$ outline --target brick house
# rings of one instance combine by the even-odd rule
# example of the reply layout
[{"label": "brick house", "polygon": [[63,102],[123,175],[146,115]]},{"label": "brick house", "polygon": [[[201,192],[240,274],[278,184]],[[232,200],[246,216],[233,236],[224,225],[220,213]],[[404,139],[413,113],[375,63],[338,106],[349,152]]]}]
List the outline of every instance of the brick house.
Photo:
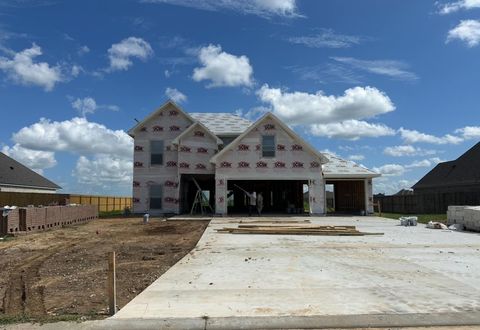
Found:
[{"label": "brick house", "polygon": [[0,153],[0,192],[17,192],[40,193],[55,193],[61,187],[22,164],[1,152]]},{"label": "brick house", "polygon": [[[127,132],[134,138],[133,208],[134,213],[167,214],[189,213],[195,198],[198,183],[216,214],[222,215],[245,212],[248,201],[245,194],[240,188],[250,192],[262,193],[264,200],[264,211],[274,213],[304,213],[304,207],[309,214],[326,214],[325,186],[329,185],[334,188],[335,212],[373,213],[372,180],[378,174],[356,164],[316,150],[272,113],[267,113],[255,122],[227,113],[187,113],[172,101],[168,101]],[[308,203],[304,203],[304,195],[308,195]]]}]

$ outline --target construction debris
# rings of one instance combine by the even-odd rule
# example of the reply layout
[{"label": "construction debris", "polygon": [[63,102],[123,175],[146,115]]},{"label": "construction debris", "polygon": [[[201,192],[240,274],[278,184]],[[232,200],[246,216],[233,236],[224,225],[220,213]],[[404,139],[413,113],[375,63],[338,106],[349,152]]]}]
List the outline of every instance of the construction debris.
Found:
[{"label": "construction debris", "polygon": [[438,222],[429,221],[426,226],[427,228],[432,229],[439,229],[448,230],[448,228],[445,224]]},{"label": "construction debris", "polygon": [[413,216],[409,216],[405,217],[401,217],[399,218],[401,226],[417,226],[418,218],[419,217]]},{"label": "construction debris", "polygon": [[330,226],[310,224],[300,224],[296,225],[292,224],[277,224],[267,225],[245,224],[240,224],[235,228],[231,228],[225,227],[217,230],[216,232],[236,234],[257,234],[280,235],[313,235],[336,236],[353,236],[376,235],[383,235],[383,233],[370,233],[358,231],[355,226]]}]

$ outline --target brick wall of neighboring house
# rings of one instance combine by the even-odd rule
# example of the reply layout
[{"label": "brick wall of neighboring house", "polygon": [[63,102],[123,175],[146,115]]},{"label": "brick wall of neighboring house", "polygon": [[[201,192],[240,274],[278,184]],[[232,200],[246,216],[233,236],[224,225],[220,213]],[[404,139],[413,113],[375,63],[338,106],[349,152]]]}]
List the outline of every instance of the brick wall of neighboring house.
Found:
[{"label": "brick wall of neighboring house", "polygon": [[96,205],[77,205],[75,206],[60,206],[38,207],[33,207],[19,208],[9,211],[7,218],[7,233],[13,234],[20,232],[29,232],[40,231],[53,228],[81,223],[98,218],[98,209]]}]

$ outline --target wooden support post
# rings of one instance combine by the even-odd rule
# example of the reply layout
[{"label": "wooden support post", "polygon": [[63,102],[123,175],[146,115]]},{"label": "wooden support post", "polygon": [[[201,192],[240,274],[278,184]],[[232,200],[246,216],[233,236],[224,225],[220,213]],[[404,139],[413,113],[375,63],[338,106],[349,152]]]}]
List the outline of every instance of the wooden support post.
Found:
[{"label": "wooden support post", "polygon": [[114,315],[117,311],[116,302],[116,285],[115,256],[115,252],[113,251],[108,253],[108,279],[107,290],[109,305],[109,313],[110,315]]}]

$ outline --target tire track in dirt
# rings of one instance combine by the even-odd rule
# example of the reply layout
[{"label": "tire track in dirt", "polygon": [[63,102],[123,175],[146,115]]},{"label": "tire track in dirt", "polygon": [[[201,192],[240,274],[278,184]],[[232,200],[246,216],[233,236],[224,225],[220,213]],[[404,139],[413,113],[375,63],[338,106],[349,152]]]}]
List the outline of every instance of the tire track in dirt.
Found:
[{"label": "tire track in dirt", "polygon": [[47,250],[41,250],[35,251],[35,255],[21,260],[22,265],[10,276],[3,298],[3,307],[5,315],[15,315],[22,314],[36,316],[46,315],[44,303],[44,289],[43,285],[38,285],[40,279],[40,269],[45,262],[54,255],[61,251],[67,250],[75,245],[78,241],[74,241],[67,244],[58,244],[54,247]]}]

